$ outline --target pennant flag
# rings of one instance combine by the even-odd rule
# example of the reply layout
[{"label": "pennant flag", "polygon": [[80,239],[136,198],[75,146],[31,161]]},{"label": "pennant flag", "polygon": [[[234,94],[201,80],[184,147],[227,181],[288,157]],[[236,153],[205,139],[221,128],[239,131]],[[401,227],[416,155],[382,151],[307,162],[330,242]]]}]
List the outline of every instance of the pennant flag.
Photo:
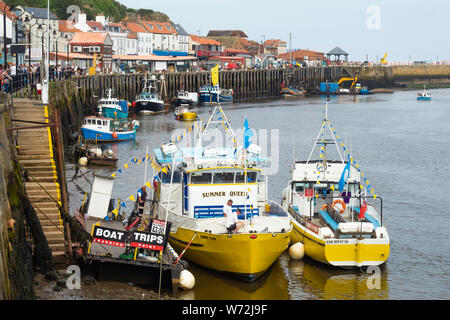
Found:
[{"label": "pennant flag", "polygon": [[120,173],[122,173],[122,169],[120,169],[116,170]]},{"label": "pennant flag", "polygon": [[253,135],[253,133],[251,129],[249,127],[248,121],[246,117],[245,116],[244,125],[244,149],[246,149],[248,148],[250,144],[250,140]]},{"label": "pennant flag", "polygon": [[330,185],[332,186],[330,187],[334,192],[335,186],[334,185]]},{"label": "pennant flag", "polygon": [[155,175],[154,178],[156,181],[160,182],[160,179],[158,175]]},{"label": "pennant flag", "polygon": [[121,202],[120,206],[124,208],[126,208],[126,206],[125,202]]},{"label": "pennant flag", "polygon": [[347,162],[347,164],[344,169],[341,175],[341,177],[339,181],[339,191],[342,192],[345,184],[348,178],[349,178],[350,170],[350,162]]},{"label": "pennant flag", "polygon": [[128,168],[128,164],[124,164],[124,167],[127,168]]},{"label": "pennant flag", "polygon": [[148,182],[145,183],[145,187],[146,186],[150,189],[151,189],[151,185],[149,180]]},{"label": "pennant flag", "polygon": [[135,202],[135,199],[133,195],[129,195],[131,196],[127,198],[129,199],[133,202]]},{"label": "pennant flag", "polygon": [[211,77],[212,85],[215,86],[218,84],[218,79],[219,81],[218,77],[219,69],[218,63],[215,67],[211,68]]},{"label": "pennant flag", "polygon": [[114,178],[116,177],[116,174],[114,173],[110,175]]},{"label": "pennant flag", "polygon": [[164,167],[162,170],[163,173],[167,174],[167,167]]}]

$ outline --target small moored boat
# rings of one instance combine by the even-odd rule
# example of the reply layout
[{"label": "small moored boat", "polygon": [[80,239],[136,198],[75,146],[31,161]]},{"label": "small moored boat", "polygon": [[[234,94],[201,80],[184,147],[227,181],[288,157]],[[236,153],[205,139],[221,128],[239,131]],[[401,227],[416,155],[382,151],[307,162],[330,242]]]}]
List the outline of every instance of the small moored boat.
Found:
[{"label": "small moored boat", "polygon": [[99,115],[107,118],[120,119],[126,119],[128,116],[128,107],[132,105],[128,101],[116,99],[112,95],[112,89],[107,89],[107,97],[103,98],[98,101],[97,111]]},{"label": "small moored boat", "polygon": [[137,97],[133,105],[133,109],[134,113],[144,114],[151,114],[160,113],[165,111],[165,105],[158,90],[157,85],[158,81],[154,75],[150,76],[152,77],[144,79],[144,86],[142,91]]},{"label": "small moored boat", "polygon": [[[337,145],[339,141],[345,155],[346,149],[343,144],[342,139],[335,135],[333,127],[325,115],[321,128],[309,157],[307,161],[295,161],[291,169],[291,180],[283,191],[282,196],[282,207],[289,211],[293,227],[291,237],[292,243],[301,242],[304,246],[305,254],[315,260],[325,264],[341,267],[360,267],[383,264],[387,260],[390,250],[390,243],[389,236],[382,217],[382,199],[374,193],[370,183],[363,187],[362,179],[367,182],[359,167],[349,153],[346,161]],[[329,151],[326,147],[335,143],[339,160],[328,160]],[[317,160],[311,160],[315,148],[318,156]],[[325,137],[325,132],[328,128],[331,134],[331,139]]]},{"label": "small moored boat", "polygon": [[[169,241],[175,250],[183,251],[186,247],[185,255],[186,259],[203,266],[249,282],[253,281],[265,273],[289,245],[292,227],[286,211],[279,205],[267,199],[268,179],[263,176],[260,167],[268,160],[260,157],[260,148],[253,144],[243,148],[238,144],[229,122],[220,105],[217,105],[205,126],[199,125],[199,137],[194,147],[179,147],[172,143],[165,144],[154,150],[158,164],[168,168],[167,174],[161,172],[155,182],[156,196],[159,200],[157,208],[157,219],[166,220],[172,223]],[[226,128],[226,135],[231,135],[235,142],[234,147],[202,147],[202,138],[210,126],[220,123]],[[233,200],[232,211],[241,210],[237,218],[244,224],[235,235],[227,229],[224,214],[224,206],[229,199]]]},{"label": "small moored boat", "polygon": [[84,123],[81,129],[83,136],[85,140],[108,142],[113,142],[129,140],[134,140],[135,138],[136,130],[139,126],[139,122],[135,120],[131,121],[127,120],[123,121],[97,116],[89,116],[85,118]]},{"label": "small moored boat", "polygon": [[186,121],[193,121],[197,119],[198,117],[196,112],[192,112],[188,107],[179,107],[181,106],[177,107],[176,106],[174,114],[177,120]]},{"label": "small moored boat", "polygon": [[196,92],[189,92],[185,90],[181,90],[177,91],[177,94],[173,101],[174,106],[190,106],[190,107],[194,106],[198,104],[198,98],[199,94]]},{"label": "small moored boat", "polygon": [[232,89],[223,89],[219,87],[219,85],[212,86],[208,85],[204,86],[202,86],[199,91],[200,93],[200,102],[204,104],[208,104],[217,102],[222,103],[228,103],[228,102],[232,103],[233,101],[234,90]]}]

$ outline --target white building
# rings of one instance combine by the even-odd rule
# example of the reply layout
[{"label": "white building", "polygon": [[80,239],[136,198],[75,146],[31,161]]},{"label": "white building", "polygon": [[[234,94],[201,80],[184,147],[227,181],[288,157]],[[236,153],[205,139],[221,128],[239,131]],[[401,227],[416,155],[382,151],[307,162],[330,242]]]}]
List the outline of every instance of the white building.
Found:
[{"label": "white building", "polygon": [[152,36],[152,53],[159,55],[169,55],[169,51],[176,51],[178,48],[178,41],[176,37],[176,29],[172,26],[170,22],[143,21],[143,25]]},{"label": "white building", "polygon": [[174,27],[177,33],[175,36],[178,47],[176,50],[177,51],[182,55],[187,55],[189,50],[189,45],[190,37],[188,33],[183,29],[181,25],[177,24],[174,24]]},{"label": "white building", "polygon": [[128,22],[130,23],[127,23],[127,27],[129,34],[133,34],[136,35],[136,42],[137,40],[136,49],[136,53],[134,54],[143,55],[147,55],[152,53],[152,34],[148,32],[145,28],[136,23],[132,22]]},{"label": "white building", "polygon": [[[31,63],[37,63],[41,61],[44,53],[47,52],[48,35],[50,31],[50,51],[55,51],[56,47],[56,41],[60,40],[61,36],[59,29],[59,21],[55,15],[50,12],[49,17],[49,22],[50,28],[48,27],[47,12],[47,8],[38,8],[17,6],[17,10],[21,12],[21,18],[23,22],[23,26],[31,35]],[[25,55],[25,62],[28,62],[28,49]]]}]

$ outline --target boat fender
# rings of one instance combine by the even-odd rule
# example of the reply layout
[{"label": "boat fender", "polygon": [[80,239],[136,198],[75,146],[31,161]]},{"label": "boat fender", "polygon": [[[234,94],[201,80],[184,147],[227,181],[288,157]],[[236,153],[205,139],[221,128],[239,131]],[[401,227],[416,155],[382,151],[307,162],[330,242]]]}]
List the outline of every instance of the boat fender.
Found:
[{"label": "boat fender", "polygon": [[[334,208],[336,204],[339,203],[341,204],[342,208],[342,209],[337,211],[341,214],[346,210],[346,206],[344,201],[340,199],[337,199],[333,201],[332,205]],[[337,210],[336,207],[335,209]]]},{"label": "boat fender", "polygon": [[179,283],[181,288],[185,290],[189,290],[193,288],[195,284],[195,278],[191,272],[185,269],[180,272],[180,274]]},{"label": "boat fender", "polygon": [[301,260],[304,256],[304,247],[302,243],[298,242],[294,244],[289,248],[289,254],[292,260]]},{"label": "boat fender", "polygon": [[327,205],[328,204],[324,204],[321,208],[322,211],[326,211]]},{"label": "boat fender", "polygon": [[113,138],[116,139],[117,139],[117,136],[118,138],[117,132],[113,132],[112,135]]},{"label": "boat fender", "polygon": [[87,166],[88,161],[87,157],[81,157],[78,162],[80,166]]}]

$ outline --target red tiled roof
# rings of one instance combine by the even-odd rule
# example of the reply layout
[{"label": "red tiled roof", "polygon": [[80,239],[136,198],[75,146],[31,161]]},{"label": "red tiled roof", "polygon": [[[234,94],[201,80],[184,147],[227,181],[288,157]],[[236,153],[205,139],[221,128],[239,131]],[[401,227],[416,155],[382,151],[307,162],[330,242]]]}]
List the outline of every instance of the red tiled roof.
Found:
[{"label": "red tiled roof", "polygon": [[177,34],[177,33],[174,27],[168,22],[145,21],[144,21],[143,22],[144,27],[149,31],[147,32],[158,34]]},{"label": "red tiled roof", "polygon": [[72,22],[65,20],[60,20],[58,21],[59,25],[59,31],[62,32],[71,33],[76,32],[80,32],[82,31],[72,26]]},{"label": "red tiled roof", "polygon": [[271,40],[266,40],[264,43],[265,45],[270,46],[277,47],[281,45],[282,44],[286,45],[286,41],[283,41],[279,39],[269,39]]},{"label": "red tiled roof", "polygon": [[105,41],[107,37],[107,33],[101,32],[76,32],[70,42],[71,45],[76,44],[100,44],[98,45],[104,44]]},{"label": "red tiled roof", "polygon": [[6,7],[6,16],[10,18],[11,19],[13,19],[17,17],[15,14],[10,11],[10,6],[7,5],[4,1],[0,1],[0,15],[3,16],[3,12],[5,11],[5,5]]},{"label": "red tiled roof", "polygon": [[296,50],[291,52],[287,52],[279,55],[278,57],[283,59],[285,60],[289,60],[291,56],[293,58],[291,59],[300,60],[304,60],[305,55],[306,56],[311,60],[316,60],[318,59],[325,60],[325,58],[324,53],[310,50],[306,50],[300,49],[301,50]]},{"label": "red tiled roof", "polygon": [[202,37],[194,35],[190,35],[190,36],[192,40],[193,41],[201,45],[215,45],[220,46],[223,44],[220,42],[210,38]]},{"label": "red tiled roof", "polygon": [[225,49],[226,54],[227,53],[244,54],[249,54],[251,53],[247,50],[243,49],[238,49],[229,48]]},{"label": "red tiled roof", "polygon": [[104,26],[99,22],[95,21],[86,21],[86,23],[90,28],[94,30],[94,27],[98,28],[96,29],[99,30],[104,30]]},{"label": "red tiled roof", "polygon": [[145,28],[138,24],[133,22],[128,22],[126,26],[128,29],[129,30],[136,33],[139,32],[144,33],[148,33],[148,32]]}]

